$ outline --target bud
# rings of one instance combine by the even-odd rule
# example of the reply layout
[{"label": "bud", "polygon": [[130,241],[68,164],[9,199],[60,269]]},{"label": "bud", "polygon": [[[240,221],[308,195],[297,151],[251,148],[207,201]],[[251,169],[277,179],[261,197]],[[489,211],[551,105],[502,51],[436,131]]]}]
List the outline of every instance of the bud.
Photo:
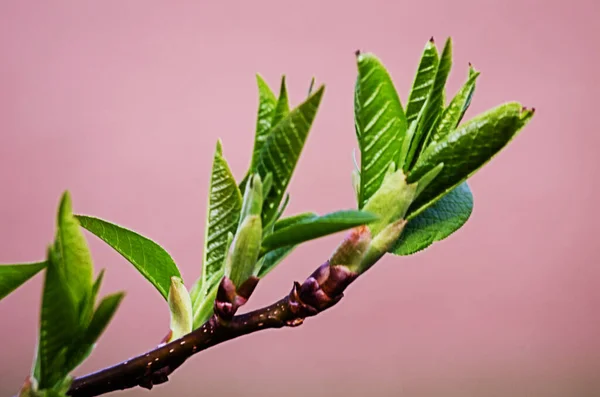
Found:
[{"label": "bud", "polygon": [[193,314],[191,300],[190,296],[181,279],[177,277],[171,277],[171,283],[168,295],[168,302],[171,316],[170,325],[171,332],[167,342],[175,340],[191,332],[193,324]]},{"label": "bud", "polygon": [[228,252],[225,265],[225,275],[237,286],[242,285],[249,277],[253,275],[255,267],[260,251],[262,239],[262,223],[260,215],[251,215],[246,217],[238,229]]},{"label": "bud", "polygon": [[[238,225],[238,229],[247,216],[252,215],[260,215],[262,211],[263,201],[263,192],[261,179],[258,174],[254,174],[249,177],[244,193],[243,203]],[[268,176],[266,181],[270,186],[272,183],[269,177]]]}]

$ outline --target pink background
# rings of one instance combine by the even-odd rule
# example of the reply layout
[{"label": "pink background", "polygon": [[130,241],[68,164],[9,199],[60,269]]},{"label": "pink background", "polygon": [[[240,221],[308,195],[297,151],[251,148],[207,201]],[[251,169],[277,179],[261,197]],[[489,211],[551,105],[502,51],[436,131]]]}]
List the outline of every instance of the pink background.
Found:
[{"label": "pink background", "polygon": [[[355,74],[354,49],[370,50],[382,58],[392,73],[404,102],[422,47],[432,34],[440,44],[450,34],[455,40],[455,64],[449,87],[453,93],[465,77],[469,60],[482,72],[470,115],[514,98],[538,109],[533,121],[511,146],[470,181],[477,201],[471,221],[456,235],[421,254],[405,258],[389,256],[352,287],[341,305],[297,329],[263,332],[219,346],[193,358],[152,395],[293,396],[588,396],[600,394],[600,296],[597,240],[598,146],[598,4],[597,0],[407,1],[196,2],[118,1],[5,1],[0,2],[0,225],[0,262],[11,263],[41,259],[53,236],[55,209],[62,190],[71,190],[76,212],[93,214],[130,227],[162,243],[178,261],[188,285],[199,275],[209,169],[216,139],[221,138],[234,173],[240,178],[248,165],[257,105],[254,72],[260,72],[275,87],[281,74],[286,72],[294,105],[304,98],[311,75],[328,84],[324,101],[290,188],[292,199],[288,213],[312,210],[322,212],[354,206],[350,177],[354,144],[352,93]],[[79,374],[113,364],[151,348],[163,337],[168,326],[168,309],[158,294],[120,256],[90,236],[96,267],[108,269],[102,293],[125,289],[127,296],[113,323]],[[0,303],[0,396],[16,392],[28,372],[35,344],[41,281],[40,276]],[[260,285],[249,306],[255,308],[279,298],[327,257],[341,236],[333,236],[301,247]],[[122,395],[148,395],[140,389]]]}]

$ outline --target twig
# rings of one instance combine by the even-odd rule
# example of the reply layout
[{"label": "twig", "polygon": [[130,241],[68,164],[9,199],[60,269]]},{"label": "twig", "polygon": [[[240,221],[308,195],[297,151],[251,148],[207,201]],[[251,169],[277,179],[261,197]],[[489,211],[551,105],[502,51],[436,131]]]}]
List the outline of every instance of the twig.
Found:
[{"label": "twig", "polygon": [[[215,304],[215,314],[200,328],[183,337],[144,354],[91,374],[74,379],[68,394],[74,397],[90,397],[138,386],[150,389],[155,385],[167,382],[169,375],[194,354],[226,341],[264,329],[301,325],[306,317],[313,316],[335,305],[343,296],[343,290],[359,276],[344,266],[331,266],[326,262],[301,284],[296,282],[288,295],[271,305],[246,314],[233,316],[238,306],[244,303],[256,285],[257,279],[250,282],[255,286],[242,285],[236,292],[235,288],[227,278],[223,278]],[[248,295],[239,299],[243,291]],[[233,303],[233,310],[228,303]],[[228,310],[222,311],[223,306]]]}]

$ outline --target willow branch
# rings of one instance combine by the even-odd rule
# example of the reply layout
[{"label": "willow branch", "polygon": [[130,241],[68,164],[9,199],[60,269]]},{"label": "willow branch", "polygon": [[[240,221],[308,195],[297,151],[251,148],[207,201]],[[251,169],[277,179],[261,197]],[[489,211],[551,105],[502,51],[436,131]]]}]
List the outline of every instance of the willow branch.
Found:
[{"label": "willow branch", "polygon": [[327,261],[301,284],[296,282],[288,295],[269,306],[244,314],[234,316],[235,310],[245,302],[256,285],[256,279],[236,290],[229,279],[224,278],[219,287],[219,291],[215,304],[215,314],[201,327],[177,340],[170,342],[144,354],[91,374],[74,379],[68,394],[74,397],[92,397],[114,391],[127,389],[139,386],[150,389],[155,385],[167,382],[168,376],[193,355],[220,343],[264,329],[292,327],[302,324],[305,318],[316,315],[335,305],[343,296],[343,291],[358,275],[344,266],[331,266]]}]

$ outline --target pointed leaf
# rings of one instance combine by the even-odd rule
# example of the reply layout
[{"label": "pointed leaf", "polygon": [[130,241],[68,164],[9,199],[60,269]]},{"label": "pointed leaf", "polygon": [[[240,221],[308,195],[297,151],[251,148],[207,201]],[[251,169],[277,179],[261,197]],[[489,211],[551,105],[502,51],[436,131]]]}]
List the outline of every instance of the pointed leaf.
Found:
[{"label": "pointed leaf", "polygon": [[356,210],[347,210],[345,211],[339,211],[328,214],[322,216],[306,218],[286,227],[280,229],[274,232],[263,240],[263,250],[269,251],[274,249],[302,243],[314,239],[346,230],[355,227],[367,224],[377,220],[377,217],[367,212]]},{"label": "pointed leaf", "polygon": [[285,76],[283,76],[281,80],[281,84],[280,91],[276,106],[273,115],[271,122],[271,129],[275,126],[284,118],[289,114],[290,110]]},{"label": "pointed leaf", "polygon": [[480,73],[475,71],[471,68],[467,82],[463,86],[452,100],[449,105],[444,111],[440,121],[432,137],[432,141],[440,141],[442,140],[457,127],[468,106],[475,87],[476,80]]},{"label": "pointed leaf", "polygon": [[399,255],[411,255],[426,248],[435,242],[443,240],[462,227],[469,218],[473,207],[473,197],[467,183],[463,182],[440,199],[437,202],[409,221],[405,227],[398,242],[390,252]]},{"label": "pointed leaf", "polygon": [[432,38],[427,43],[423,51],[419,66],[412,86],[406,108],[406,113],[407,125],[416,119],[424,104],[433,85],[439,59],[437,49]]},{"label": "pointed leaf", "polygon": [[444,162],[444,168],[440,173],[414,202],[409,213],[421,211],[468,178],[498,153],[519,131],[533,117],[533,111],[524,109],[520,104],[512,102],[499,106],[480,115],[467,122],[451,133],[442,142],[434,142],[427,147],[407,179],[410,184],[416,181],[440,163]]},{"label": "pointed leaf", "polygon": [[273,174],[273,182],[269,194],[264,198],[263,217],[263,223],[268,224],[272,217],[277,213],[279,205],[285,193],[315,117],[325,88],[322,86],[303,103],[292,111],[273,128],[261,151],[256,170],[263,180],[269,172]]},{"label": "pointed leaf", "polygon": [[260,152],[272,128],[272,121],[275,108],[277,104],[277,98],[263,78],[257,74],[256,76],[259,94],[259,103],[253,152],[250,170],[254,169],[258,161]]},{"label": "pointed leaf", "polygon": [[261,260],[261,265],[260,269],[257,273],[257,277],[263,278],[288,256],[296,247],[295,245],[278,248],[268,252]]},{"label": "pointed leaf", "polygon": [[123,291],[105,296],[100,303],[94,312],[90,322],[80,339],[75,342],[70,350],[67,361],[67,368],[71,371],[80,365],[91,353],[97,341],[104,331],[116,312],[124,296]]},{"label": "pointed leaf", "polygon": [[46,261],[28,264],[10,265],[0,265],[0,300],[4,298],[34,276],[41,270],[46,267]]},{"label": "pointed leaf", "polygon": [[452,65],[452,39],[448,38],[443,49],[436,71],[433,84],[426,101],[422,109],[422,113],[419,117],[416,131],[411,144],[409,159],[409,165],[413,165],[417,160],[430,138],[431,131],[434,130],[441,117],[444,104],[445,87]]},{"label": "pointed leaf", "polygon": [[355,126],[361,152],[360,189],[359,209],[361,208],[380,186],[391,163],[396,161],[399,152],[407,129],[406,118],[398,95],[388,72],[378,58],[371,54],[359,54],[357,57],[358,75],[355,87]]},{"label": "pointed leaf", "polygon": [[38,350],[35,367],[39,368],[39,382],[42,389],[52,387],[66,376],[69,370],[65,368],[66,351],[80,331],[78,317],[78,310],[77,303],[73,300],[69,289],[62,262],[52,248],[49,248],[46,272],[43,289]]},{"label": "pointed leaf", "polygon": [[273,231],[277,231],[297,223],[306,220],[310,218],[315,218],[319,216],[313,212],[307,212],[279,219],[274,225]]},{"label": "pointed leaf", "polygon": [[76,305],[79,305],[84,298],[91,292],[93,281],[93,265],[91,255],[77,219],[72,213],[72,206],[69,193],[65,192],[61,200],[58,213],[56,237],[53,250],[55,254],[68,289]]},{"label": "pointed leaf", "polygon": [[222,146],[218,141],[213,163],[209,193],[207,223],[205,230],[205,238],[204,259],[202,273],[202,280],[205,281],[212,278],[214,274],[222,270],[225,264],[226,246],[229,233],[235,234],[237,228],[242,206],[242,198],[241,193],[226,161],[222,154]]},{"label": "pointed leaf", "polygon": [[84,228],[105,242],[118,252],[134,266],[161,294],[166,299],[167,299],[171,276],[181,277],[180,273],[175,263],[171,257],[163,248],[153,241],[135,232],[120,226],[98,218],[81,215],[76,216],[83,228]]}]

